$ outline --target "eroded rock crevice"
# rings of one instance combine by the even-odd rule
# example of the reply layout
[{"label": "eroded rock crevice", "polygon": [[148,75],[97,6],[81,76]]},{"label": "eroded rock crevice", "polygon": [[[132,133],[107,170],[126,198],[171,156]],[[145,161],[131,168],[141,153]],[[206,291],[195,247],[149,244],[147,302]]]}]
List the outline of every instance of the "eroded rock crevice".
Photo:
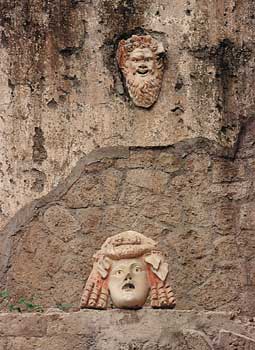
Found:
[{"label": "eroded rock crevice", "polygon": [[45,148],[45,140],[43,130],[39,127],[35,127],[33,139],[33,161],[40,164],[45,160],[47,159],[47,152]]}]

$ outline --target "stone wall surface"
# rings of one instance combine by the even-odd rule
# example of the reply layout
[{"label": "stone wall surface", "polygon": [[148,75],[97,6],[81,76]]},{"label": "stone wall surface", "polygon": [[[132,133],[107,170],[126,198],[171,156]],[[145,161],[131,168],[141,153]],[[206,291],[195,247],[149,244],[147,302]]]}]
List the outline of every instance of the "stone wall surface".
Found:
[{"label": "stone wall surface", "polygon": [[[0,314],[0,350],[89,349],[150,350],[154,349],[255,350],[254,314],[255,310],[255,192],[254,182],[255,160],[254,25],[255,2],[230,0],[178,0],[56,0],[52,1],[32,0],[0,1],[0,244],[0,290],[9,290],[11,305],[16,305],[23,298],[32,299],[44,308],[71,304],[73,310],[77,309],[84,285],[92,266],[92,255],[110,235],[132,229],[158,241],[170,267],[169,280],[177,299],[176,311],[142,309],[137,312],[112,310],[70,313],[16,314]],[[166,64],[161,92],[155,105],[148,109],[135,107],[125,88],[115,57],[118,41],[133,34],[149,34],[162,42],[167,50]]]},{"label": "stone wall surface", "polygon": [[103,350],[107,349],[116,350],[255,350],[255,328],[253,319],[241,318],[225,313],[200,313],[181,311],[158,311],[146,309],[139,311],[122,311],[118,310],[104,311],[85,311],[74,313],[58,313],[50,312],[42,315],[34,314],[0,314],[0,350],[60,350],[65,349],[88,350]]},{"label": "stone wall surface", "polygon": [[254,315],[255,309],[254,267],[255,239],[253,210],[255,206],[254,169],[255,160],[254,139],[255,122],[247,124],[242,134],[236,154],[231,159],[226,149],[213,142],[200,138],[179,143],[174,146],[145,148],[127,148],[123,147],[100,149],[81,159],[70,175],[57,187],[47,195],[25,207],[13,218],[1,233],[0,245],[1,287],[7,289],[16,301],[21,297],[36,297],[37,302],[47,307],[70,302],[74,307],[78,306],[83,287],[92,265],[92,256],[108,236],[130,229],[138,231],[158,241],[160,249],[165,253],[170,267],[169,280],[177,299],[177,309],[212,310],[229,310]]},{"label": "stone wall surface", "polygon": [[[181,141],[202,137],[234,150],[238,143],[243,124],[254,116],[254,1],[218,0],[209,1],[181,0],[56,0],[52,1],[32,0],[1,0],[0,5],[0,92],[0,227],[4,226],[17,211],[32,200],[46,194],[66,176],[81,157],[97,147],[122,145],[147,147],[173,145]],[[162,89],[157,103],[149,110],[135,107],[129,99],[123,87],[121,76],[116,63],[115,54],[118,42],[122,38],[126,38],[134,33],[148,33],[163,42],[168,51]],[[155,189],[152,181],[144,191],[154,191],[159,194],[165,186],[168,176],[155,170],[161,184]],[[140,178],[143,172],[134,170],[128,174],[128,186],[133,187],[132,179]],[[112,192],[117,185],[118,169],[113,173],[105,173],[105,178],[112,178]],[[176,163],[163,155],[160,162]],[[76,194],[72,193],[67,199],[71,206]],[[187,176],[181,182],[185,188],[189,180]],[[219,172],[223,172],[224,166],[218,163]],[[189,220],[196,220],[191,212]],[[74,222],[73,233],[78,227]],[[96,181],[92,176],[88,183]],[[177,159],[176,172],[179,166]]]}]

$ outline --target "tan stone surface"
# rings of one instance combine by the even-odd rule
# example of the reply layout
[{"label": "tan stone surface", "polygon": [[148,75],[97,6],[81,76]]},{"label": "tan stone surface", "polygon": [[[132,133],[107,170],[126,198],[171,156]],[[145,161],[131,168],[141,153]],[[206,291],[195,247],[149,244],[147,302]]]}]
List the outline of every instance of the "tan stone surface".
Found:
[{"label": "tan stone surface", "polygon": [[169,178],[168,175],[160,171],[150,170],[136,169],[127,171],[127,175],[126,182],[129,184],[147,189],[156,194],[163,193],[166,187]]},{"label": "tan stone surface", "polygon": [[[158,241],[169,265],[169,281],[178,300],[177,309],[193,309],[197,312],[160,312],[145,310],[133,313],[126,312],[58,314],[36,315],[0,315],[0,350],[86,349],[151,350],[254,350],[255,279],[255,236],[254,221],[255,197],[254,174],[255,169],[254,74],[254,1],[196,1],[108,0],[18,1],[5,0],[0,3],[0,93],[0,290],[8,289],[15,304],[22,297],[32,297],[45,308],[67,303],[78,306],[84,283],[91,269],[91,257],[107,237],[125,230],[136,230]],[[156,104],[148,110],[136,107],[127,96],[115,57],[119,40],[128,38],[133,34],[149,34],[163,44],[167,51],[162,88]],[[202,309],[231,311],[231,315],[223,313],[198,313]],[[101,149],[101,147],[117,145],[130,148]],[[251,315],[249,319],[236,317],[239,312]]]},{"label": "tan stone surface", "polygon": [[52,233],[57,237],[61,239],[65,242],[69,241],[75,237],[75,232],[80,230],[81,228],[80,224],[79,223],[71,214],[68,210],[58,205],[51,207],[45,211],[43,219],[44,223],[51,232]]},{"label": "tan stone surface", "polygon": [[[254,112],[254,37],[253,22],[254,2],[250,0],[236,4],[233,0],[224,1],[164,1],[141,0],[128,1],[116,0],[71,1],[67,0],[51,2],[21,0],[15,7],[12,0],[4,0],[0,6],[1,17],[0,26],[1,37],[0,88],[1,95],[0,110],[0,227],[4,226],[16,212],[31,200],[47,193],[64,178],[83,155],[98,147],[114,145],[145,146],[173,145],[180,141],[203,137],[229,147],[234,146],[239,137],[242,123],[252,117]],[[148,33],[164,44],[167,50],[167,58],[162,87],[157,103],[149,110],[135,107],[125,92],[115,57],[119,39],[126,39],[132,35]],[[178,171],[180,161],[162,158],[159,163],[169,163],[169,172]],[[220,168],[214,168],[214,177],[216,182]],[[233,177],[232,171],[227,177]]]},{"label": "tan stone surface", "polygon": [[[249,157],[241,158],[247,149],[250,133],[249,128],[243,135],[242,142],[234,160],[230,159],[231,165],[231,179],[226,180],[225,171],[221,176],[217,175],[217,184],[213,172],[223,160],[225,150],[203,140],[183,142],[173,147],[142,149],[101,149],[82,159],[74,169],[71,176],[64,180],[57,189],[22,210],[1,233],[0,249],[1,267],[1,288],[7,288],[17,301],[19,297],[36,295],[37,301],[45,307],[52,307],[60,303],[69,303],[77,308],[84,285],[92,266],[92,256],[109,236],[128,230],[135,230],[159,242],[159,247],[166,256],[166,260],[169,265],[169,282],[178,301],[177,309],[234,310],[254,314],[254,276],[253,259],[255,252],[253,227],[246,222],[244,214],[251,215],[250,207],[254,204],[254,188],[249,165],[254,156],[250,151]],[[172,172],[168,162],[162,164],[162,158],[178,159],[178,170]],[[244,167],[243,180],[239,182],[239,169]],[[246,191],[246,182],[250,182],[250,190]]]},{"label": "tan stone surface", "polygon": [[255,340],[249,337],[243,336],[240,334],[233,333],[224,331],[220,331],[220,338],[219,347],[218,349],[230,350],[234,349],[243,350],[254,350],[255,348]]},{"label": "tan stone surface", "polygon": [[[104,350],[108,347],[112,350],[186,350],[254,350],[255,331],[254,324],[247,318],[234,317],[229,313],[199,313],[183,311],[158,311],[147,309],[137,311],[122,311],[118,310],[98,311],[84,311],[73,313],[55,313],[38,315],[32,314],[13,315],[7,314],[0,314],[0,342],[1,350],[60,350],[73,348],[79,350]],[[6,328],[6,324],[13,326],[12,331]]]}]

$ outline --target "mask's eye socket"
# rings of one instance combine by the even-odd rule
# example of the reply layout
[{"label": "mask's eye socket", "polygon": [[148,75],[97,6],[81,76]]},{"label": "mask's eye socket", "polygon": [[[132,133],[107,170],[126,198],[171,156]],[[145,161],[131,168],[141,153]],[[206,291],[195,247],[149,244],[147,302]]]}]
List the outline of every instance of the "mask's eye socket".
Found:
[{"label": "mask's eye socket", "polygon": [[123,275],[123,270],[119,269],[120,270],[116,270],[114,273],[115,276],[119,276]]},{"label": "mask's eye socket", "polygon": [[133,271],[134,273],[138,273],[142,271],[142,268],[139,266],[134,266]]}]

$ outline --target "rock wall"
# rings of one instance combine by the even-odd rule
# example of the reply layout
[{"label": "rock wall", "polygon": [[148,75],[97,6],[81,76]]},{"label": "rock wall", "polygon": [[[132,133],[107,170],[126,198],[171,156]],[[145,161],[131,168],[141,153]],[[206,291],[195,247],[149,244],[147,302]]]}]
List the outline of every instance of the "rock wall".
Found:
[{"label": "rock wall", "polygon": [[[19,1],[5,0],[0,3],[0,36],[1,40],[0,85],[1,96],[0,109],[0,227],[4,226],[17,211],[32,200],[46,194],[68,174],[80,158],[95,148],[115,145],[147,147],[173,145],[181,141],[203,137],[233,150],[238,142],[243,123],[254,117],[254,1],[217,0],[211,1],[180,0],[176,2],[171,0],[58,0],[54,1],[26,0]],[[162,90],[158,101],[153,108],[148,110],[134,107],[123,88],[115,57],[118,40],[133,33],[148,33],[163,41],[168,51]]]},{"label": "rock wall", "polygon": [[[254,220],[255,198],[254,175],[255,166],[254,67],[254,1],[136,0],[61,0],[51,1],[31,0],[15,1],[8,0],[0,2],[0,95],[0,290],[7,289],[14,303],[22,297],[33,298],[45,308],[68,303],[75,309],[78,305],[83,287],[91,268],[93,254],[108,236],[130,229],[136,230],[156,240],[167,257],[170,268],[169,280],[177,299],[177,311],[158,311],[146,309],[135,312],[112,310],[104,312],[88,311],[70,314],[48,313],[41,315],[0,314],[0,350],[62,349],[67,346],[76,349],[173,349],[254,350],[255,274],[255,239]],[[167,53],[162,89],[156,104],[149,109],[135,107],[126,92],[115,58],[118,41],[133,34],[147,34],[163,42]],[[239,313],[252,317],[236,317]],[[193,310],[180,313],[181,309]]]},{"label": "rock wall", "polygon": [[226,150],[214,143],[202,138],[178,143],[174,146],[155,148],[108,148],[93,152],[78,163],[70,176],[46,196],[23,208],[9,223],[1,233],[0,247],[1,287],[9,290],[14,299],[36,295],[36,301],[45,306],[51,307],[57,304],[70,303],[77,307],[85,281],[91,269],[92,256],[108,236],[130,229],[140,232],[158,241],[161,250],[166,254],[170,269],[170,283],[176,296],[178,309],[228,310],[250,314],[254,314],[254,254],[255,250],[253,209],[255,192],[253,175],[254,171],[254,122],[245,131],[234,159],[230,159]]},{"label": "rock wall", "polygon": [[226,313],[199,313],[191,312],[159,311],[147,309],[139,311],[122,311],[118,310],[104,311],[84,311],[76,313],[56,313],[52,312],[42,315],[34,314],[12,315],[4,314],[0,315],[0,350],[7,350],[59,350],[72,348],[79,350],[104,350],[108,348],[115,350],[210,350],[255,350],[255,332],[254,321],[250,319],[237,317]]}]

